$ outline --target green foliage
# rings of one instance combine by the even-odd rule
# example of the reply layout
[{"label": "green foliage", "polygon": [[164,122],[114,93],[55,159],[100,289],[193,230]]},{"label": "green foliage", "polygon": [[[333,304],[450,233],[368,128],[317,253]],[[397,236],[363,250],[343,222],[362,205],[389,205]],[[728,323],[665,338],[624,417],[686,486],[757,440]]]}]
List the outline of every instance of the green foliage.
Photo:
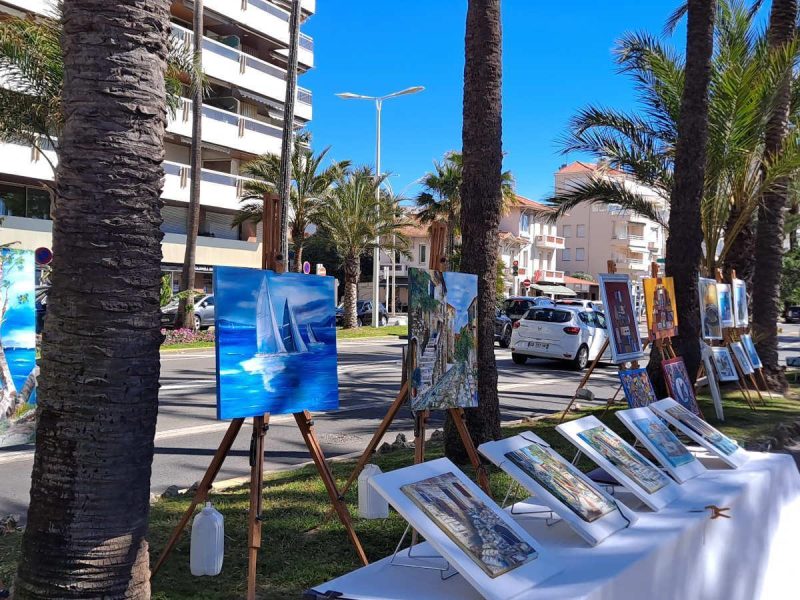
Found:
[{"label": "green foliage", "polygon": [[781,287],[781,300],[786,303],[795,304],[800,304],[800,248],[796,248],[785,253],[783,257],[783,263]]},{"label": "green foliage", "polygon": [[470,351],[473,351],[475,347],[475,336],[469,327],[464,327],[461,331],[454,345],[454,357],[457,362],[468,362]]},{"label": "green foliage", "polygon": [[587,281],[594,281],[594,279],[590,274],[582,272],[571,273],[571,277]]},{"label": "green foliage", "polygon": [[171,283],[171,276],[164,274],[166,275],[162,275],[160,283],[160,306],[163,307],[170,303],[173,297],[173,293]]},{"label": "green foliage", "polygon": [[506,295],[505,282],[505,271],[507,266],[502,259],[498,258],[496,270],[496,301],[499,307]]},{"label": "green foliage", "polygon": [[431,282],[431,277],[425,270],[421,269],[409,270],[409,281],[410,303],[417,309],[425,313],[429,313],[438,310],[441,303],[428,293],[428,287]]}]

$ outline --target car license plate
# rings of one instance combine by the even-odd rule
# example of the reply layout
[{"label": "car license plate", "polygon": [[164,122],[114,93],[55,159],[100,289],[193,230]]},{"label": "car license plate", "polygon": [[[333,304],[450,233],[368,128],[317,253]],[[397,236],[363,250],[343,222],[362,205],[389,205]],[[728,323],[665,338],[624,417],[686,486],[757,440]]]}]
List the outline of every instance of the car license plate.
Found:
[{"label": "car license plate", "polygon": [[546,350],[550,347],[548,343],[538,342],[531,342],[530,344],[529,342],[529,347]]}]

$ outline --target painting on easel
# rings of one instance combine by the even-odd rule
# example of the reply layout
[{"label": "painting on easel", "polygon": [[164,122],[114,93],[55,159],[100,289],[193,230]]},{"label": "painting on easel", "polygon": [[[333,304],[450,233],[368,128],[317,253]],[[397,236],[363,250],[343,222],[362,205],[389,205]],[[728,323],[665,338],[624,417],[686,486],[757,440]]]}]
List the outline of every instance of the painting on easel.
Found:
[{"label": "painting on easel", "polygon": [[730,348],[732,353],[742,372],[746,375],[751,375],[754,373],[754,369],[741,342],[730,342]]},{"label": "painting on easel", "polygon": [[759,369],[763,368],[763,364],[758,354],[751,335],[747,334],[743,334],[741,337],[741,342],[745,349],[749,360],[751,364],[755,369]]},{"label": "painting on easel", "polygon": [[278,414],[338,409],[338,387],[333,278],[292,273],[282,274],[256,269],[228,267],[214,267],[214,277],[218,404],[218,419],[244,418],[269,413]]},{"label": "painting on easel", "polygon": [[421,269],[409,269],[410,294],[409,309],[409,373],[411,409],[415,411],[434,409],[466,408],[478,406],[477,383],[477,276],[465,273],[429,271]]},{"label": "painting on easel", "polygon": [[677,357],[672,359],[663,361],[661,365],[670,395],[681,405],[695,414],[702,417],[702,414],[697,403],[692,384],[687,372],[683,358]]},{"label": "painting on easel", "polygon": [[738,381],[739,378],[729,350],[725,347],[711,347],[711,352],[719,381],[723,382]]},{"label": "painting on easel", "polygon": [[678,319],[674,287],[674,281],[672,277],[652,277],[642,279],[643,286],[648,332],[651,340],[670,338],[676,336],[678,332]]},{"label": "painting on easel", "polygon": [[729,284],[717,283],[717,291],[719,306],[721,325],[726,328],[734,327],[735,323],[733,308],[731,287]]},{"label": "painting on easel", "polygon": [[609,339],[612,355],[612,361],[617,364],[641,358],[643,354],[643,348],[638,329],[638,324],[630,290],[630,280],[628,275],[606,274],[600,274],[599,279],[601,297],[606,310],[606,316],[609,323]]},{"label": "painting on easel", "polygon": [[736,328],[745,328],[749,326],[749,318],[747,297],[746,288],[746,284],[743,280],[734,278],[732,281],[732,300],[735,324]]},{"label": "painting on easel", "polygon": [[702,337],[708,339],[723,339],[722,330],[722,326],[716,280],[707,278],[700,277],[698,286],[700,305]]},{"label": "painting on easel", "polygon": [[646,369],[640,368],[629,370],[620,370],[619,375],[629,407],[634,408],[644,407],[658,400],[656,395]]}]

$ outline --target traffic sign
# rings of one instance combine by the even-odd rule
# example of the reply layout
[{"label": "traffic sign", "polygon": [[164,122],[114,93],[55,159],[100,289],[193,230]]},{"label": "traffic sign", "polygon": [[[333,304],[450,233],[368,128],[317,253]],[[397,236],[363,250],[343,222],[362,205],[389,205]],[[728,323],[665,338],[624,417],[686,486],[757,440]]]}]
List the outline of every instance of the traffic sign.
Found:
[{"label": "traffic sign", "polygon": [[53,255],[52,251],[46,247],[38,247],[34,252],[35,261],[37,265],[48,265],[52,261]]},{"label": "traffic sign", "polygon": [[666,260],[665,258],[657,258],[655,262],[656,262],[659,264],[665,264]]},{"label": "traffic sign", "polygon": [[530,279],[525,279],[522,283],[522,284],[525,288],[529,288],[531,286],[531,282]]},{"label": "traffic sign", "polygon": [[326,269],[324,265],[320,263],[316,263],[316,274],[320,276],[325,276],[326,274]]},{"label": "traffic sign", "polygon": [[302,267],[303,273],[306,274],[310,274],[311,270],[311,266],[309,262],[308,261],[304,261]]}]

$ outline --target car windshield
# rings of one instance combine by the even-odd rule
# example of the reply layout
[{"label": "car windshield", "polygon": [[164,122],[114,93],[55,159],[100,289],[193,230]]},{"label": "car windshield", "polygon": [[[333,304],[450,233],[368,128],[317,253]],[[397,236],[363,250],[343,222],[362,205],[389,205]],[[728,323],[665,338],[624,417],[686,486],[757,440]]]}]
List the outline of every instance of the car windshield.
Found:
[{"label": "car windshield", "polygon": [[526,320],[538,321],[540,322],[563,323],[569,322],[572,317],[572,313],[568,311],[552,309],[550,308],[537,308],[529,311],[525,317]]},{"label": "car windshield", "polygon": [[527,310],[533,305],[533,302],[529,300],[508,300],[505,304],[505,312],[509,315],[520,316],[524,315]]}]

